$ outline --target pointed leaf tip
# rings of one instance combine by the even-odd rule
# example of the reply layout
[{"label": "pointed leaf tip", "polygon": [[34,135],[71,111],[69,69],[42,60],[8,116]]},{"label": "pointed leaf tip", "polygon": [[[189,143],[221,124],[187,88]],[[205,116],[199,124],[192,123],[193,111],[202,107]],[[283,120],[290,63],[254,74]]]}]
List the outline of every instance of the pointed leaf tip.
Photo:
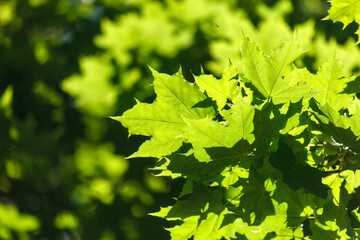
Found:
[{"label": "pointed leaf tip", "polygon": [[200,63],[200,71],[201,75],[205,74],[204,71],[204,69],[202,65]]},{"label": "pointed leaf tip", "polygon": [[107,117],[116,121],[120,122],[120,118],[122,117],[119,116],[109,116]]}]

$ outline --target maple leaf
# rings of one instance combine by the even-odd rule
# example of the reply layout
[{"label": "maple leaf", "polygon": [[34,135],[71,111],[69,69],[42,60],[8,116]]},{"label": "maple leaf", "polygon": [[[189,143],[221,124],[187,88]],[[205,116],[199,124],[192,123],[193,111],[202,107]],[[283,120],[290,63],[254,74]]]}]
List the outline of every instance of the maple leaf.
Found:
[{"label": "maple leaf", "polygon": [[188,239],[194,236],[194,240],[200,240],[207,239],[214,240],[221,239],[222,235],[221,231],[219,231],[225,215],[230,213],[224,206],[222,202],[220,189],[214,190],[210,190],[200,184],[194,191],[189,200],[177,201],[174,206],[162,209],[157,213],[151,214],[155,216],[163,217],[169,220],[183,220],[182,224],[166,229],[170,232],[172,239]]},{"label": "maple leaf", "polygon": [[205,75],[195,76],[195,81],[198,86],[202,92],[206,92],[209,97],[216,101],[218,106],[218,110],[221,110],[226,104],[227,100],[234,100],[239,93],[240,89],[237,85],[238,84],[238,80],[234,78],[238,75],[236,68],[230,63],[228,67],[223,71],[222,77],[220,80],[216,79],[213,75]]},{"label": "maple leaf", "polygon": [[357,115],[349,117],[340,115],[340,113],[334,110],[330,105],[327,104],[319,107],[321,112],[327,117],[325,118],[319,115],[320,122],[319,129],[333,141],[335,145],[344,146],[349,148],[356,153],[360,153],[360,143],[358,140],[360,133],[358,127],[359,123],[359,119]]},{"label": "maple leaf", "polygon": [[[276,183],[276,189],[272,198],[279,202],[285,202],[288,206],[287,213],[286,213],[288,220],[288,226],[296,227],[303,222],[310,216],[313,214],[317,203],[313,202],[315,198],[318,202],[320,201],[318,198],[316,199],[315,195],[307,193],[303,188],[296,191],[294,191],[286,184],[282,181],[278,180]],[[322,200],[324,202],[326,201]]]},{"label": "maple leaf", "polygon": [[294,78],[299,80],[302,79],[311,89],[317,93],[314,97],[321,105],[327,104],[331,105],[333,109],[338,110],[348,107],[352,100],[353,100],[354,94],[343,93],[348,83],[354,81],[355,77],[348,78],[344,77],[344,68],[339,59],[334,57],[327,62],[321,65],[316,75],[312,74],[306,69],[300,69],[294,72]]},{"label": "maple leaf", "polygon": [[196,176],[200,178],[207,179],[215,178],[217,176],[227,167],[233,165],[237,165],[245,169],[249,169],[252,161],[255,158],[248,151],[249,145],[244,141],[240,141],[231,149],[223,147],[215,147],[206,149],[206,153],[209,157],[210,161],[206,162],[200,161],[196,158],[194,154],[187,154],[187,155],[175,153],[168,157],[168,162],[161,166],[155,169],[158,170],[170,170],[173,174],[180,173],[184,176]]},{"label": "maple leaf", "polygon": [[252,132],[254,128],[253,122],[255,110],[249,103],[239,101],[231,106],[231,109],[222,111],[221,115],[225,118],[227,126],[216,121],[211,120],[210,118],[206,118],[198,120],[185,120],[187,125],[184,137],[187,139],[193,144],[194,148],[203,147],[207,148],[214,147],[225,147],[229,148],[233,147],[236,143],[242,139],[247,139],[251,144],[254,140],[254,136]]},{"label": "maple leaf", "polygon": [[206,99],[206,96],[198,90],[196,86],[186,81],[181,73],[181,69],[174,75],[160,74],[151,68],[154,78],[154,89],[157,96],[156,100],[151,104],[137,102],[133,108],[127,111],[120,117],[113,117],[113,119],[121,122],[129,131],[129,135],[135,134],[153,137],[141,145],[138,151],[129,157],[159,157],[168,155],[180,148],[184,140],[182,136],[186,125],[183,118],[192,119],[201,119],[209,116],[214,117],[215,112],[213,107],[195,107],[195,105]]},{"label": "maple leaf", "polygon": [[[328,16],[323,19],[327,20],[331,20],[334,22],[340,21],[344,24],[344,28],[352,22],[355,21],[359,24],[360,24],[360,2],[357,0],[332,0],[330,1],[331,5]],[[356,33],[359,37],[360,32],[359,28]],[[360,38],[357,42],[359,43]]]},{"label": "maple leaf", "polygon": [[252,42],[243,34],[241,44],[242,63],[241,62],[245,80],[251,83],[251,84],[264,98],[273,100],[274,104],[279,104],[289,102],[297,102],[306,95],[310,93],[310,89],[305,85],[294,82],[291,78],[292,68],[290,64],[303,53],[299,46],[298,42],[294,39],[284,43],[281,47],[274,51],[270,56],[266,55],[259,50],[256,44]]}]

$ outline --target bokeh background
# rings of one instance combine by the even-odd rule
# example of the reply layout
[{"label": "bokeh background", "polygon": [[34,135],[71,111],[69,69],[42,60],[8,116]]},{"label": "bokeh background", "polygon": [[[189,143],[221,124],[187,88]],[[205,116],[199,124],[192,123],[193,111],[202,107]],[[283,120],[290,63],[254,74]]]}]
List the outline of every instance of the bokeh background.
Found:
[{"label": "bokeh background", "polygon": [[306,53],[295,64],[315,72],[319,65],[335,55],[343,61],[347,75],[356,74],[360,69],[360,52],[354,32],[358,26],[354,23],[343,30],[342,24],[323,20],[331,4],[323,0],[142,0],[0,0],[0,239],[8,240],[17,239],[63,240],[82,239],[108,240],[171,239],[164,228],[171,225],[163,220],[146,215],[174,202],[173,198],[179,195],[183,182],[154,176],[150,169],[156,164],[154,159],[126,159],[147,138],[135,136],[128,137],[127,130],[107,116],[120,115],[139,101],[152,102],[155,97],[151,86],[152,78],[148,66],[165,73],[172,74],[182,67],[183,74],[189,81],[193,80],[192,74],[200,74],[201,66],[206,72],[219,76],[230,60],[237,66],[240,58],[239,47],[241,31],[245,32],[266,53],[279,46],[284,41],[296,35]]}]

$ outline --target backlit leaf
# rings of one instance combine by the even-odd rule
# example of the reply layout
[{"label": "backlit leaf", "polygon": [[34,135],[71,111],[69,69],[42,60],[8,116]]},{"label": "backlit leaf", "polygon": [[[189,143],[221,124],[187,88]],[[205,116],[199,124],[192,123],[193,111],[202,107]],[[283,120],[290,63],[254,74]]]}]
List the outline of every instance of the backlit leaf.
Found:
[{"label": "backlit leaf", "polygon": [[[138,102],[132,109],[127,111],[120,117],[114,117],[112,118],[120,122],[129,129],[129,134],[143,135],[153,137],[150,141],[145,143],[133,157],[158,157],[170,154],[181,147],[182,138],[181,136],[185,128],[185,123],[183,118],[194,119],[200,119],[209,116],[214,116],[214,111],[212,107],[203,107],[199,108],[193,107],[207,97],[199,91],[196,86],[186,81],[182,75],[181,70],[176,74],[172,76],[165,74],[161,74],[152,69],[154,77],[154,88],[157,98],[152,104],[142,103]],[[157,146],[161,146],[161,148],[153,148]]]},{"label": "backlit leaf", "polygon": [[249,41],[247,37],[243,35],[241,43],[242,63],[241,61],[244,74],[244,78],[251,83],[262,96],[268,99],[272,99],[275,104],[278,104],[288,102],[297,102],[311,91],[304,84],[293,83],[290,77],[292,69],[291,63],[303,53],[299,46],[298,42],[294,39],[284,43],[280,48],[273,52],[270,56],[266,55],[260,51],[255,43]]},{"label": "backlit leaf", "polygon": [[[344,24],[344,28],[352,22],[355,21],[359,24],[360,24],[360,2],[357,0],[331,0],[330,3],[331,3],[331,7],[329,11],[329,15],[324,19],[329,19],[335,22],[339,21],[343,23]],[[359,35],[360,31],[358,29],[357,33],[359,37]]]}]

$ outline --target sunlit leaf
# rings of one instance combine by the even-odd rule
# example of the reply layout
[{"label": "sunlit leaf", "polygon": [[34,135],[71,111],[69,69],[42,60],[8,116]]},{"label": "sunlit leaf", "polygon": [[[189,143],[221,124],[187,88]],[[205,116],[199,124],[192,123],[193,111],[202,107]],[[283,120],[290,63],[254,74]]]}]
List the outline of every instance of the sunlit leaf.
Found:
[{"label": "sunlit leaf", "polygon": [[[329,15],[324,19],[330,19],[335,22],[339,21],[343,23],[344,24],[344,28],[352,22],[355,21],[359,24],[360,24],[360,5],[359,1],[355,0],[330,0],[331,6],[329,11]],[[356,33],[357,33],[359,37],[359,29]]]}]

